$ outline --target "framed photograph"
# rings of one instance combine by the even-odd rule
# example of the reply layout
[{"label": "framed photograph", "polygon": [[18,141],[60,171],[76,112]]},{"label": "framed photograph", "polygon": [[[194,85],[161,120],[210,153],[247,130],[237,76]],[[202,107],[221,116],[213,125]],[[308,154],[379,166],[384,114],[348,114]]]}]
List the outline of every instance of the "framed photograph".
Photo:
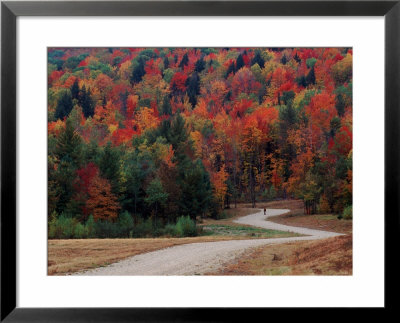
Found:
[{"label": "framed photograph", "polygon": [[33,321],[71,322],[98,321],[236,321],[239,313],[272,308],[331,307],[393,308],[394,303],[389,290],[397,284],[393,261],[398,231],[399,107],[400,3],[394,1],[57,1],[3,1],[1,7],[1,320],[6,322]]}]

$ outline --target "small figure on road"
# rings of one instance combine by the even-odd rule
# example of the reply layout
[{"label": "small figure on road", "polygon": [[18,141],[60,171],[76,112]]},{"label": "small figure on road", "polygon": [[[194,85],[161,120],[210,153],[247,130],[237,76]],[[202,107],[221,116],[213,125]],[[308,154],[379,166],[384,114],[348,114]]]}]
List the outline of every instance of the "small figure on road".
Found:
[{"label": "small figure on road", "polygon": [[266,215],[266,208],[264,208],[264,215]]}]

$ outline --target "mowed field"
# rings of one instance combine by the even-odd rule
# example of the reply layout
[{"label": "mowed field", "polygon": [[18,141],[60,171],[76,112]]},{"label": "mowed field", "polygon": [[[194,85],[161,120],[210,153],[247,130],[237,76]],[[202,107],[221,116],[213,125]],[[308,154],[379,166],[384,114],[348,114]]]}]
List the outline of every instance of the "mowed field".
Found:
[{"label": "mowed field", "polygon": [[289,213],[279,216],[269,218],[269,220],[284,224],[307,227],[316,229],[346,233],[346,236],[316,241],[306,241],[260,247],[251,250],[243,256],[211,275],[298,275],[316,274],[325,275],[350,275],[352,268],[352,221],[344,220],[338,220],[336,216],[330,215],[317,215],[307,216],[303,215],[302,201],[286,200],[257,204],[256,209],[251,209],[249,204],[241,204],[235,209],[226,210],[227,218],[219,220],[207,219],[199,221],[199,226],[207,228],[202,236],[186,238],[167,238],[121,239],[92,239],[48,240],[48,275],[64,275],[80,271],[108,265],[135,255],[184,244],[199,242],[208,242],[229,240],[288,237],[295,235],[285,232],[260,229],[232,222],[234,219],[257,212],[261,208],[283,208],[292,209]]}]

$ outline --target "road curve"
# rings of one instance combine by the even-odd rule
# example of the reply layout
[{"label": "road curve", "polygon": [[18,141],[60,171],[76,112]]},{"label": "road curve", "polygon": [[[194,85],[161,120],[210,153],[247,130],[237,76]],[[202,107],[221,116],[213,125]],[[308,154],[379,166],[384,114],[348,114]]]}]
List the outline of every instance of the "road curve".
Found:
[{"label": "road curve", "polygon": [[284,214],[289,212],[289,209],[267,209],[265,216],[262,209],[260,212],[241,217],[232,222],[243,224],[250,225],[257,227],[268,229],[284,231],[302,234],[303,235],[309,235],[308,240],[314,239],[318,239],[327,238],[338,236],[343,234],[338,233],[319,230],[312,229],[301,227],[290,226],[276,223],[266,220],[270,217]]},{"label": "road curve", "polygon": [[266,220],[269,217],[283,214],[290,211],[286,209],[267,209],[267,215],[264,215],[263,210],[250,215],[238,218],[234,222],[268,229],[286,231],[302,234],[307,236],[297,237],[262,239],[235,240],[212,242],[194,243],[176,246],[134,256],[105,267],[98,268],[75,274],[76,275],[96,275],[105,276],[116,275],[120,276],[131,275],[198,275],[218,269],[225,263],[233,260],[244,252],[249,248],[270,244],[277,244],[305,240],[315,240],[338,236],[343,234],[292,226],[282,225]]}]

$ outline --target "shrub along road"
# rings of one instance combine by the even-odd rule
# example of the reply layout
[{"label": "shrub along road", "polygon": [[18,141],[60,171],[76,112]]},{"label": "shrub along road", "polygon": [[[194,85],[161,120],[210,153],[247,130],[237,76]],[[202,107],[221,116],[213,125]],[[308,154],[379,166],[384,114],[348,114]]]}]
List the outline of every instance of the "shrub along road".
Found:
[{"label": "shrub along road", "polygon": [[300,227],[297,227],[279,224],[266,220],[268,217],[280,215],[287,213],[289,209],[267,209],[267,215],[261,210],[257,213],[238,218],[234,222],[268,229],[286,231],[306,235],[294,237],[265,239],[236,240],[185,244],[134,256],[108,266],[94,269],[76,274],[79,275],[102,275],[106,276],[111,275],[198,275],[217,270],[222,267],[225,263],[230,262],[250,248],[271,244],[278,244],[297,241],[314,240],[322,239],[339,236],[344,234]]}]

